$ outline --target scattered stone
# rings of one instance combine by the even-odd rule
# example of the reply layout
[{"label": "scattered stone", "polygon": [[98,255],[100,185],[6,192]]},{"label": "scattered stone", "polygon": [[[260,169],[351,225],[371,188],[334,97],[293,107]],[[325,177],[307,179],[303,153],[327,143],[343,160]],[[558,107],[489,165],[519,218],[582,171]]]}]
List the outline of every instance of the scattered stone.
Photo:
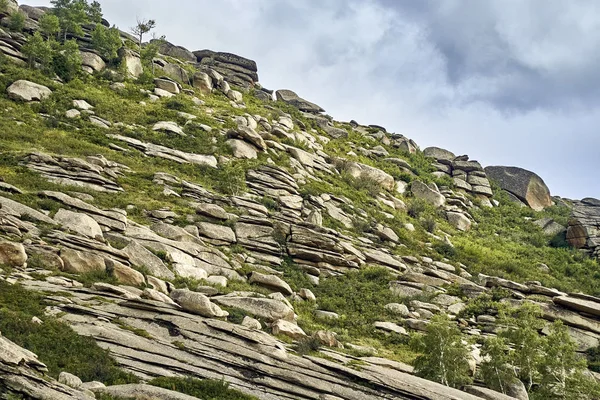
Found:
[{"label": "scattered stone", "polygon": [[17,80],[7,88],[8,97],[15,100],[28,101],[26,102],[35,101],[41,101],[51,96],[52,92],[48,87],[24,80]]},{"label": "scattered stone", "polygon": [[257,320],[246,315],[242,321],[241,325],[246,327],[250,329],[261,330],[262,328],[261,322]]},{"label": "scattered stone", "polygon": [[274,322],[271,327],[273,335],[284,335],[289,337],[293,339],[299,339],[303,338],[307,336],[305,332],[299,327],[293,323],[285,320],[281,320],[281,319]]},{"label": "scattered stone", "polygon": [[181,306],[186,311],[206,317],[227,317],[229,314],[218,306],[210,301],[210,299],[203,294],[183,289],[176,289],[170,292],[170,297]]},{"label": "scattered stone", "polygon": [[394,323],[390,322],[385,322],[379,321],[372,324],[375,328],[383,330],[383,331],[396,333],[404,336],[408,336],[406,329]]},{"label": "scattered stone", "polygon": [[28,257],[27,256],[24,246],[20,243],[11,242],[3,240],[0,240],[0,266],[19,267],[24,267]]},{"label": "scattered stone", "polygon": [[170,121],[160,121],[162,122],[158,122],[153,126],[152,130],[155,131],[161,131],[169,133],[174,133],[181,136],[186,136],[183,130],[176,122]]},{"label": "scattered stone", "polygon": [[63,371],[59,375],[58,380],[59,382],[75,389],[76,389],[80,388],[83,382],[80,378],[72,374]]},{"label": "scattered stone", "polygon": [[256,283],[262,286],[268,287],[268,288],[279,291],[286,295],[292,295],[293,291],[288,284],[276,275],[267,275],[256,272],[253,272],[250,277],[248,283]]},{"label": "scattered stone", "polygon": [[390,303],[385,305],[384,309],[396,315],[398,315],[402,317],[408,317],[410,313],[407,306],[403,304],[397,303]]}]

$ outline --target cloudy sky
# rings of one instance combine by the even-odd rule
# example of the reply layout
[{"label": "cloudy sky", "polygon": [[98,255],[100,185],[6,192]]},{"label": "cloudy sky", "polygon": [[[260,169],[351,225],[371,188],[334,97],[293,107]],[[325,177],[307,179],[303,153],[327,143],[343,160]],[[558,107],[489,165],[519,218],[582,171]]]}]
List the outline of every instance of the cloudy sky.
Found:
[{"label": "cloudy sky", "polygon": [[600,124],[600,2],[592,0],[237,0],[100,0],[107,20],[124,30],[135,24],[136,17],[157,19],[156,33],[191,50],[207,49],[232,52],[257,61],[261,83],[271,89],[287,88],[320,105],[338,121],[354,119],[363,124],[377,124],[412,138],[423,148],[433,145],[446,148],[458,154],[466,154],[486,165],[513,165],[532,170],[544,179],[553,194],[571,198],[600,197],[600,137],[596,133]]}]

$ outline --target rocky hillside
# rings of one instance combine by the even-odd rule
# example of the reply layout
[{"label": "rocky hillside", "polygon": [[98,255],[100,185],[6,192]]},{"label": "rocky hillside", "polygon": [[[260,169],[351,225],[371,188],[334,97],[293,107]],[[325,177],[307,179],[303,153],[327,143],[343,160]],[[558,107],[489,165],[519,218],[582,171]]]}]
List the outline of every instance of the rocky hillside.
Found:
[{"label": "rocky hillside", "polygon": [[[588,198],[578,201],[553,197],[539,175],[516,167],[488,166],[436,146],[421,150],[414,140],[380,126],[333,120],[322,108],[287,89],[273,91],[260,86],[256,62],[234,54],[206,50],[192,51],[160,39],[138,47],[135,38],[93,18],[52,38],[48,14],[66,18],[59,12],[0,0],[0,390],[0,399],[422,399],[597,398],[596,370],[600,371],[600,218],[600,200]],[[454,360],[456,380],[424,366],[440,327],[457,339],[448,345],[466,351]],[[117,46],[108,52],[98,36],[117,32]],[[527,358],[528,348],[538,368],[529,371],[517,360]],[[504,369],[503,379],[489,380],[490,364]],[[529,332],[530,346],[523,346],[511,332]],[[491,353],[492,342],[505,339],[500,353]],[[569,368],[551,366],[548,360],[571,361]],[[564,328],[563,351],[552,345]]]}]

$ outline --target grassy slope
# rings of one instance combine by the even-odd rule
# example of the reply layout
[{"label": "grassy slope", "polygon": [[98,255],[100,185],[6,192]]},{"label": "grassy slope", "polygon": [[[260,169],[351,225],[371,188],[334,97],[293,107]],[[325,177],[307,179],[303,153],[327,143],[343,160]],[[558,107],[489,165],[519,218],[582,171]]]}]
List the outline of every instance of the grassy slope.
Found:
[{"label": "grassy slope", "polygon": [[[284,104],[274,103],[267,106],[250,95],[244,95],[248,110],[234,109],[223,95],[215,94],[205,97],[206,107],[197,108],[183,96],[144,105],[138,103],[146,98],[139,91],[150,87],[129,81],[127,91],[116,94],[101,77],[83,77],[61,86],[34,71],[2,65],[0,69],[0,132],[0,178],[28,192],[13,198],[35,207],[55,211],[59,204],[38,198],[34,192],[43,189],[64,191],[69,189],[48,182],[19,164],[21,157],[32,150],[78,157],[101,154],[114,161],[127,165],[135,172],[119,179],[119,184],[125,188],[125,193],[107,195],[94,192],[94,204],[102,208],[134,206],[129,218],[145,223],[144,210],[168,207],[183,215],[193,213],[184,200],[164,196],[151,181],[155,172],[167,172],[227,195],[245,190],[244,171],[267,162],[265,153],[256,161],[235,161],[218,169],[179,164],[143,155],[135,150],[126,155],[108,148],[108,143],[123,144],[106,138],[106,132],[84,120],[68,120],[62,116],[74,99],[83,99],[94,105],[96,114],[111,121],[139,125],[133,130],[110,129],[110,133],[118,133],[185,151],[203,154],[228,155],[229,151],[217,129],[233,127],[231,118],[246,112],[274,119],[280,110],[289,113],[309,127],[315,124]],[[409,197],[404,198],[410,209],[419,210],[411,215],[390,209],[376,202],[369,190],[346,176],[336,176],[320,176],[321,181],[309,181],[300,188],[303,195],[330,193],[350,199],[356,208],[365,210],[369,217],[394,229],[405,246],[393,249],[396,254],[428,256],[438,260],[446,258],[453,264],[463,263],[471,273],[481,272],[520,281],[537,280],[563,290],[600,294],[600,286],[596,278],[600,272],[597,261],[589,259],[572,249],[550,247],[548,238],[530,221],[549,215],[564,223],[569,213],[568,209],[555,207],[540,213],[513,205],[496,190],[501,206],[493,209],[482,209],[472,213],[478,223],[469,233],[460,233],[448,225],[443,216],[431,208],[412,206],[416,201]],[[339,321],[321,322],[313,318],[314,303],[297,304],[299,323],[309,333],[319,329],[331,329],[339,333],[341,339],[378,347],[383,355],[409,362],[414,356],[402,338],[378,334],[370,325],[377,320],[394,320],[382,308],[388,302],[401,301],[389,291],[387,281],[396,278],[383,270],[367,269],[342,277],[324,279],[319,287],[313,287],[292,263],[282,266],[287,281],[296,289],[310,287],[317,296],[320,308],[336,311],[342,316]],[[403,158],[411,163],[416,177],[408,176],[391,163],[360,156],[357,160],[380,168],[400,179],[419,179],[448,185],[448,180],[438,180],[431,175],[430,161],[420,154],[410,155],[385,145],[391,157]],[[39,104],[22,104],[6,99],[5,88],[16,79],[28,79],[50,86],[54,91],[52,98]],[[211,133],[192,128],[185,139],[151,131],[148,127],[159,120],[172,120],[184,123],[176,111],[183,111],[197,115],[197,121],[215,128]],[[324,150],[330,154],[343,157],[354,146],[371,147],[378,144],[352,131],[348,139],[331,140]],[[453,234],[454,249],[430,238],[427,231],[436,220],[437,233],[445,232]],[[248,284],[234,284],[230,289],[260,290]],[[288,165],[286,156],[269,156],[280,165]],[[357,224],[358,228],[348,234],[361,235],[368,226]],[[402,226],[409,221],[418,228],[413,234]],[[548,264],[550,272],[545,274],[536,267],[540,263]],[[342,229],[335,221],[325,218],[326,226]],[[1,302],[7,311],[16,304]],[[381,210],[393,215],[393,220],[387,219]],[[213,110],[212,116],[205,112],[208,107]]]}]

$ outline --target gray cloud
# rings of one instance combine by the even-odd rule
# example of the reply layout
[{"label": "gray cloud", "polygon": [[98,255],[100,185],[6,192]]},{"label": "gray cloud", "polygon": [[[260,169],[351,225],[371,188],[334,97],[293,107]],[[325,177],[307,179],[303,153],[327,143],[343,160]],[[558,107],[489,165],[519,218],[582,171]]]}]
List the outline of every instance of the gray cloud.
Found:
[{"label": "gray cloud", "polygon": [[168,2],[156,0],[101,0],[106,18],[123,29],[133,25],[137,16],[157,19],[157,33],[166,35],[168,40],[194,50],[206,48],[236,53],[257,60],[262,84],[270,88],[288,88],[319,104],[337,119],[379,124],[416,140],[422,147],[437,145],[479,160],[486,165],[499,164],[520,166],[536,172],[546,181],[553,193],[569,197],[600,196],[600,186],[593,177],[600,168],[600,140],[596,132],[600,119],[600,3],[594,1],[526,0],[418,0],[180,0]]}]

